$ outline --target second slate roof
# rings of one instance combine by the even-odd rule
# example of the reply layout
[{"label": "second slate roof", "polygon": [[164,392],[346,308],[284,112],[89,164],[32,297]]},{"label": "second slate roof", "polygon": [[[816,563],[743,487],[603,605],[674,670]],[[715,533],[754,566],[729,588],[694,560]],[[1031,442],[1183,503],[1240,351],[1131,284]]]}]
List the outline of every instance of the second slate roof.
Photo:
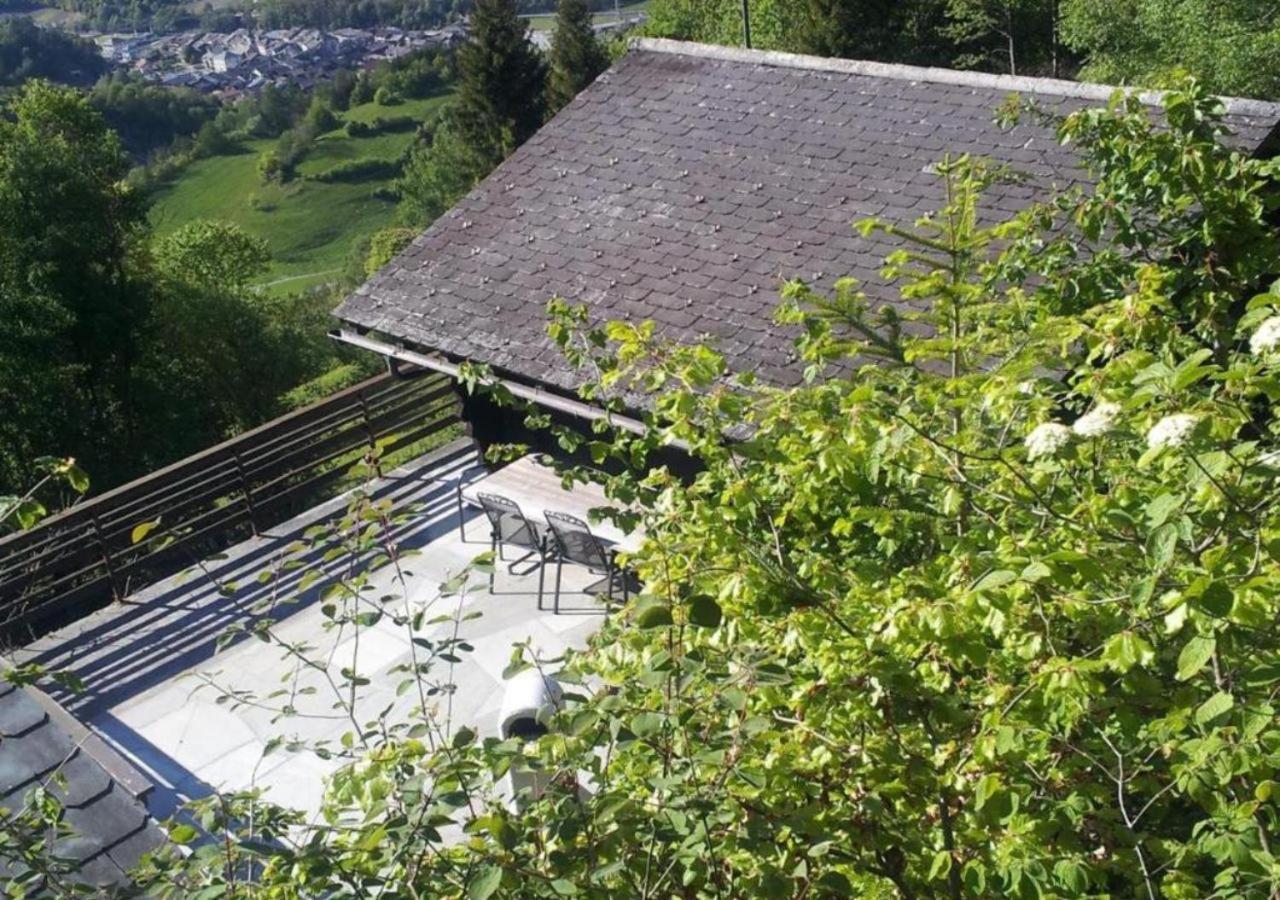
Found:
[{"label": "second slate roof", "polygon": [[[1105,101],[1110,89],[1080,84],[715,48],[644,40],[335,311],[341,319],[417,346],[489,364],[508,374],[568,389],[576,380],[545,333],[547,301],[554,296],[590,306],[596,319],[654,320],[677,339],[712,338],[737,370],[750,370],[776,385],[798,380],[790,333],[770,323],[780,283],[796,277],[822,288],[845,275],[857,277],[871,296],[900,302],[879,272],[892,240],[856,235],[850,223],[872,215],[905,224],[940,206],[943,191],[931,167],[946,154],[966,153],[1005,162],[1030,177],[1022,183],[998,185],[985,198],[992,214],[1010,214],[1081,177],[1074,158],[1046,126],[1027,122],[1006,130],[995,124],[994,113],[1013,93],[1059,112]],[[1280,120],[1280,104],[1232,100],[1227,120],[1241,149],[1256,153]]]},{"label": "second slate roof", "polygon": [[[91,750],[100,743],[51,702],[39,702],[32,690],[16,687],[0,677],[0,827],[21,811],[28,793],[40,785],[48,788],[62,805],[62,820],[68,831],[56,837],[51,846],[52,854],[75,868],[75,881],[98,889],[98,896],[106,896],[112,888],[127,885],[127,871],[136,865],[144,853],[156,849],[165,837],[137,795],[138,787],[113,774]],[[0,858],[0,884],[20,873]]]}]

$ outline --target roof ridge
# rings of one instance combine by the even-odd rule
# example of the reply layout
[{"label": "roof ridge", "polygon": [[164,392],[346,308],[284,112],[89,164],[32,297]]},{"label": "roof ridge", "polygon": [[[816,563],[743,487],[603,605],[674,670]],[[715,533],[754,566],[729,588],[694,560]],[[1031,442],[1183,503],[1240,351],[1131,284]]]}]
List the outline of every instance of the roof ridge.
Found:
[{"label": "roof ridge", "polygon": [[[870,76],[875,77],[1051,95],[1095,101],[1107,101],[1116,90],[1123,90],[1138,97],[1144,103],[1155,106],[1160,104],[1166,92],[1049,78],[992,74],[973,71],[825,57],[657,38],[632,38],[630,49],[732,62]],[[1228,114],[1280,117],[1280,102],[1234,97],[1220,97]]]}]

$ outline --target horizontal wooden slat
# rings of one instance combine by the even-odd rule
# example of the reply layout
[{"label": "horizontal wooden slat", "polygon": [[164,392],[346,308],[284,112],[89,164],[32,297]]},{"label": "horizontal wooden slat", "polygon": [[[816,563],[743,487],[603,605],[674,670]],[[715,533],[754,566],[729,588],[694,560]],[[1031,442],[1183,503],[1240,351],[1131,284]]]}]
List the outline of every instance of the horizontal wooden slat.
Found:
[{"label": "horizontal wooden slat", "polygon": [[[255,531],[278,524],[303,505],[318,503],[342,483],[362,454],[377,444],[383,454],[405,448],[458,422],[460,405],[450,380],[434,375],[401,379],[382,374],[101,495],[90,498],[25,532],[0,538],[0,637],[16,635],[21,627],[44,626],[67,620],[107,601],[126,582],[133,591],[169,575]],[[157,520],[161,525],[137,546],[131,539],[136,525]]]}]

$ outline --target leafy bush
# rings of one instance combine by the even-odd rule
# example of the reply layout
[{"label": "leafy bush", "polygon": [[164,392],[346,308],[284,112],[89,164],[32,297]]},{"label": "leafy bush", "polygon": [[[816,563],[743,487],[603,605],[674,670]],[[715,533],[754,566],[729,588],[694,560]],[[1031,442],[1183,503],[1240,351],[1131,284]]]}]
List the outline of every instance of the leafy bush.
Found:
[{"label": "leafy bush", "polygon": [[371,157],[343,162],[309,177],[318,182],[355,182],[367,180],[394,178],[400,173],[400,160]]},{"label": "leafy bush", "polygon": [[279,153],[274,149],[263,152],[258,159],[257,168],[259,175],[264,182],[284,181],[285,167]]},{"label": "leafy bush", "polygon": [[364,277],[371,277],[412,242],[418,234],[418,228],[390,227],[375,232],[370,239],[369,250],[364,263]]},{"label": "leafy bush", "polygon": [[381,133],[411,131],[418,127],[420,121],[412,115],[400,115],[402,116],[376,117],[372,123],[375,133]]},{"label": "leafy bush", "polygon": [[419,121],[415,117],[407,115],[387,117],[378,117],[369,122],[355,120],[349,121],[343,126],[344,132],[348,137],[362,137],[391,132],[399,132],[413,130],[419,126]]},{"label": "leafy bush", "polygon": [[377,89],[374,94],[374,102],[382,106],[388,106],[400,104],[404,101],[401,96],[392,89],[386,86],[382,86]]}]

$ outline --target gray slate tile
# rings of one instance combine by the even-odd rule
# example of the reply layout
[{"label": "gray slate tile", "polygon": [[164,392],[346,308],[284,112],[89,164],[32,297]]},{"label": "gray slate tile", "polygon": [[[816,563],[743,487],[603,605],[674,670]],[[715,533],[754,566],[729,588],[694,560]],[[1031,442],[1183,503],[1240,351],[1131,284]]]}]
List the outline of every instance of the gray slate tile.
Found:
[{"label": "gray slate tile", "polygon": [[[668,336],[689,341],[705,334],[733,334],[735,364],[787,385],[799,379],[791,332],[769,323],[782,281],[800,276],[824,290],[843,275],[856,275],[875,301],[902,302],[877,271],[895,242],[879,234],[863,239],[850,223],[871,215],[906,224],[943,202],[941,183],[928,170],[948,152],[990,157],[1032,177],[1029,182],[994,187],[986,199],[990,216],[1008,216],[1055,188],[1081,184],[1084,178],[1071,149],[1059,145],[1050,128],[1028,121],[1005,131],[994,122],[995,111],[1014,93],[1058,114],[1105,101],[1108,90],[1099,86],[643,41],[335,311],[339,319],[421,347],[488,363],[523,379],[565,386],[576,380],[545,335],[545,303],[556,295],[590,306],[595,318],[655,318]],[[1280,105],[1234,100],[1227,115],[1236,145],[1250,152],[1270,150]],[[759,322],[758,328],[742,327],[743,315]]]},{"label": "gray slate tile", "polygon": [[[163,843],[163,833],[149,817],[144,804],[115,781],[109,773],[57,723],[27,689],[15,688],[0,680],[7,688],[0,691],[0,810],[19,811],[32,790],[43,784],[63,803],[63,818],[71,833],[54,841],[53,854],[76,863],[78,880],[93,886],[122,885],[126,880],[125,871],[137,863],[142,853]],[[8,874],[0,863],[0,882]]]}]

